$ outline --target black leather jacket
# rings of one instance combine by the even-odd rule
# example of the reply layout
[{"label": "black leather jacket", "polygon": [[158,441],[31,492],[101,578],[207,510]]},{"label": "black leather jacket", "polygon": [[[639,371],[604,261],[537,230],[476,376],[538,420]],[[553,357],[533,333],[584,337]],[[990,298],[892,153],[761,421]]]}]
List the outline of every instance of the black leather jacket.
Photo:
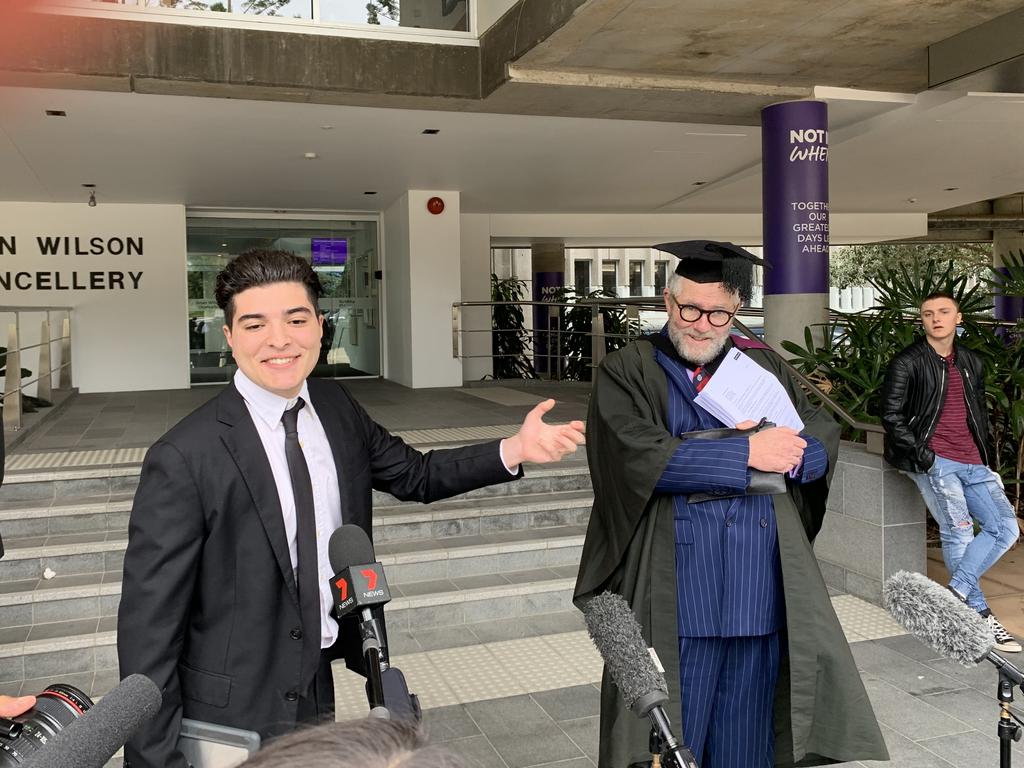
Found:
[{"label": "black leather jacket", "polygon": [[[884,382],[882,402],[882,421],[885,431],[884,451],[885,459],[896,468],[913,472],[925,472],[931,467],[935,456],[928,443],[933,435],[947,391],[947,364],[930,346],[924,338],[899,352],[889,365]],[[976,353],[955,342],[955,364],[963,379],[969,427],[984,464],[988,463],[988,445],[989,432],[982,362]]]}]

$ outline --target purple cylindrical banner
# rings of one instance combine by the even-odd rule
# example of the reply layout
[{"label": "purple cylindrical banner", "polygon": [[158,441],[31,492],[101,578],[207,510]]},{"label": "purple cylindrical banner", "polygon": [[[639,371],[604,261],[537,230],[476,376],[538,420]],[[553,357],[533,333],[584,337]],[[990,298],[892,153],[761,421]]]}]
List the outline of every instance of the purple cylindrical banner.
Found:
[{"label": "purple cylindrical banner", "polygon": [[764,256],[769,266],[764,272],[764,291],[766,295],[787,294],[829,293],[828,250],[829,246],[827,105],[822,101],[788,101],[762,109],[763,229]]},{"label": "purple cylindrical banner", "polygon": [[[1024,297],[1004,295],[998,287],[993,296],[994,310],[994,317],[999,320],[1016,321],[1024,317]],[[1006,275],[1008,271],[1005,267],[996,268],[1001,274]]]},{"label": "purple cylindrical banner", "polygon": [[[534,305],[534,364],[536,372],[540,374],[554,373],[557,368],[556,362],[559,352],[555,343],[555,333],[558,329],[559,323],[557,319],[551,318],[549,307]],[[533,300],[537,302],[556,301],[565,283],[564,272],[544,271],[533,273]]]}]

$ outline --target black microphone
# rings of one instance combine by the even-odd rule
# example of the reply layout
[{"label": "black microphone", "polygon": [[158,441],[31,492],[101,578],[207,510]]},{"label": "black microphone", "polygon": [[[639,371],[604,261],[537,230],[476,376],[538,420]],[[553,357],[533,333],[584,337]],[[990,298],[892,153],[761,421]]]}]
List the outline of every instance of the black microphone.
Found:
[{"label": "black microphone", "polygon": [[45,746],[37,751],[25,761],[24,768],[102,768],[110,759],[141,727],[155,716],[162,704],[162,694],[154,682],[142,674],[133,674],[125,679],[82,715],[56,734]]},{"label": "black microphone", "polygon": [[364,530],[356,525],[348,524],[340,527],[333,533],[329,542],[329,558],[334,575],[331,580],[335,617],[339,619],[358,610],[360,635],[367,674],[367,693],[371,717],[407,719],[419,722],[421,713],[418,697],[410,693],[403,672],[388,664],[385,638],[371,609],[386,604],[391,598],[382,566],[375,558],[372,544]]},{"label": "black microphone", "polygon": [[648,717],[664,748],[665,756],[679,768],[699,768],[692,752],[675,738],[663,707],[669,700],[667,685],[663,675],[655,665],[642,636],[641,628],[626,600],[620,595],[606,591],[589,600],[583,610],[588,631],[628,708],[640,717]]},{"label": "black microphone", "polygon": [[971,667],[987,659],[1008,676],[1016,686],[1024,684],[1024,674],[1010,662],[994,652],[995,639],[991,628],[980,614],[962,602],[946,588],[918,573],[900,571],[889,577],[883,586],[883,604],[896,621],[916,637],[937,652],[967,667]]}]

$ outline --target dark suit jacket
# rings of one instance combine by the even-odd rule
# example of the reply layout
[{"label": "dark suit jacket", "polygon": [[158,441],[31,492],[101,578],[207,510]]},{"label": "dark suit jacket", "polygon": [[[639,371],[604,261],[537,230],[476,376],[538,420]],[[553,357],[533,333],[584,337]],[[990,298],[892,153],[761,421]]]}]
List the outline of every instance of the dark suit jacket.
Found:
[{"label": "dark suit jacket", "polygon": [[[185,762],[175,746],[182,716],[258,731],[265,738],[291,729],[296,725],[297,699],[310,685],[299,670],[315,670],[320,652],[320,627],[303,627],[278,495],[269,461],[242,397],[232,384],[165,434],[147,453],[131,515],[118,622],[118,649],[121,677],[136,673],[148,675],[163,690],[163,706],[155,719],[129,742],[124,753],[133,768],[184,768]],[[371,489],[390,492],[400,499],[428,502],[513,478],[502,463],[496,442],[420,454],[376,424],[339,384],[309,379],[309,395],[330,443],[337,468],[343,521],[358,524],[371,535]],[[355,620],[343,621],[338,642],[330,650],[333,658],[345,658],[351,668],[362,668]]]}]

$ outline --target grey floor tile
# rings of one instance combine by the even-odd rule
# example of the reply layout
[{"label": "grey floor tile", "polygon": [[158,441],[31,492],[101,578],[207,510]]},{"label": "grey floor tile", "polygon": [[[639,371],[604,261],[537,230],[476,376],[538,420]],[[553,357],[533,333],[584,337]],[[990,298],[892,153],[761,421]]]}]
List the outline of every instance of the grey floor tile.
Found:
[{"label": "grey floor tile", "polygon": [[504,699],[479,702],[466,705],[467,710],[478,726],[510,768],[521,768],[583,756],[582,752],[530,696],[517,696]]},{"label": "grey floor tile", "polygon": [[0,594],[8,594],[18,592],[33,591],[40,580],[36,579],[30,579],[28,580],[19,580],[7,582],[0,582]]},{"label": "grey floor tile", "polygon": [[[553,569],[545,568],[540,569],[535,569],[519,571],[511,571],[504,573],[505,578],[510,582],[515,584],[524,583],[528,583],[536,581],[551,580],[559,578]],[[522,533],[518,531],[518,535],[521,537]]]},{"label": "grey floor tile", "polygon": [[120,680],[120,676],[118,670],[114,669],[108,669],[96,671],[93,681],[90,696],[94,698],[104,695],[117,686]]},{"label": "grey floor tile", "polygon": [[30,641],[51,639],[59,637],[66,637],[72,635],[79,635],[95,633],[98,622],[98,618],[88,619],[34,625],[31,629],[28,639]]},{"label": "grey floor tile", "polygon": [[599,726],[599,717],[594,716],[560,722],[559,725],[576,746],[580,748],[588,758],[594,761],[598,759]]},{"label": "grey floor tile", "polygon": [[[958,768],[955,764],[941,758],[937,754],[909,739],[889,729],[883,725],[882,730],[890,757],[890,761],[861,761],[863,765],[872,768]],[[979,768],[979,764],[975,764],[971,768]]]},{"label": "grey floor tile", "polygon": [[542,764],[532,768],[594,768],[595,762],[588,757],[583,757],[551,763]]},{"label": "grey floor tile", "polygon": [[570,611],[536,615],[527,618],[526,622],[529,627],[535,630],[537,635],[557,634],[584,630],[586,627],[582,612],[574,609]]},{"label": "grey floor tile", "polygon": [[888,682],[913,695],[924,695],[963,688],[966,684],[919,663],[896,651],[873,642],[861,642],[850,646],[858,667],[862,672]]},{"label": "grey floor tile", "polygon": [[[919,745],[941,756],[958,768],[979,768],[999,765],[999,753],[1000,743],[998,739],[986,736],[976,731],[919,741]],[[1018,763],[1024,759],[1024,745],[1018,742],[1012,745],[1013,762]]]},{"label": "grey floor tile", "polygon": [[448,648],[456,648],[479,644],[479,640],[465,625],[457,627],[446,627],[431,629],[423,629],[415,630],[412,634],[422,651],[430,651]]},{"label": "grey floor tile", "polygon": [[435,580],[437,581],[407,582],[400,585],[405,596],[412,596],[457,591],[456,586],[451,581],[445,580]]},{"label": "grey floor tile", "polygon": [[31,629],[31,626],[20,626],[18,627],[7,627],[0,629],[0,645],[25,642]]},{"label": "grey floor tile", "polygon": [[969,688],[921,697],[922,701],[954,718],[987,735],[995,735],[1000,710],[995,694],[995,685],[990,691],[984,692]]},{"label": "grey floor tile", "polygon": [[77,574],[62,576],[57,576],[51,579],[42,579],[38,581],[37,590],[43,590],[76,587],[88,585],[98,585],[101,580],[101,574],[97,573],[90,573],[88,574]]},{"label": "grey floor tile", "polygon": [[483,574],[485,575],[460,577],[451,579],[451,580],[459,590],[465,590],[490,587],[503,585],[507,585],[509,582],[506,578],[498,574]]},{"label": "grey floor tile", "polygon": [[498,619],[493,621],[471,623],[466,625],[478,639],[482,643],[496,642],[534,636],[535,632],[524,619]]},{"label": "grey floor tile", "polygon": [[882,723],[912,740],[918,741],[922,739],[959,733],[970,730],[969,726],[960,720],[950,716],[928,703],[929,697],[919,697],[913,696],[884,681],[869,676],[864,682],[877,718]]},{"label": "grey floor tile", "polygon": [[567,565],[563,566],[556,566],[551,568],[559,578],[574,578],[578,575],[579,569],[579,565]]},{"label": "grey floor tile", "polygon": [[423,723],[431,742],[442,743],[462,738],[481,735],[480,730],[461,704],[425,710],[423,717]]},{"label": "grey floor tile", "polygon": [[926,663],[927,667],[945,676],[956,680],[965,686],[969,686],[987,694],[994,691],[998,683],[998,673],[996,668],[988,662],[984,662],[973,667],[966,668],[956,662],[946,659],[937,659]]},{"label": "grey floor tile", "polygon": [[899,652],[919,662],[925,662],[943,658],[940,654],[930,648],[912,635],[907,634],[876,640],[875,642]]},{"label": "grey floor tile", "polygon": [[445,747],[463,758],[467,765],[475,767],[508,768],[508,764],[502,759],[493,746],[485,736],[479,735],[466,738],[452,740],[445,743]]},{"label": "grey floor tile", "polygon": [[116,631],[117,627],[117,616],[104,616],[99,619],[99,621],[96,632],[101,632]]},{"label": "grey floor tile", "polygon": [[83,673],[58,674],[50,677],[25,680],[22,685],[21,695],[37,695],[51,685],[59,683],[74,686],[87,695],[91,689],[94,676],[93,672],[81,672]]},{"label": "grey floor tile", "polygon": [[406,630],[393,630],[389,628],[387,632],[387,636],[388,650],[391,656],[396,656],[420,652],[422,649],[411,633]]},{"label": "grey floor tile", "polygon": [[600,711],[600,693],[591,685],[584,685],[530,694],[533,699],[539,704],[550,717],[556,721],[562,721],[575,720],[598,715]]}]

